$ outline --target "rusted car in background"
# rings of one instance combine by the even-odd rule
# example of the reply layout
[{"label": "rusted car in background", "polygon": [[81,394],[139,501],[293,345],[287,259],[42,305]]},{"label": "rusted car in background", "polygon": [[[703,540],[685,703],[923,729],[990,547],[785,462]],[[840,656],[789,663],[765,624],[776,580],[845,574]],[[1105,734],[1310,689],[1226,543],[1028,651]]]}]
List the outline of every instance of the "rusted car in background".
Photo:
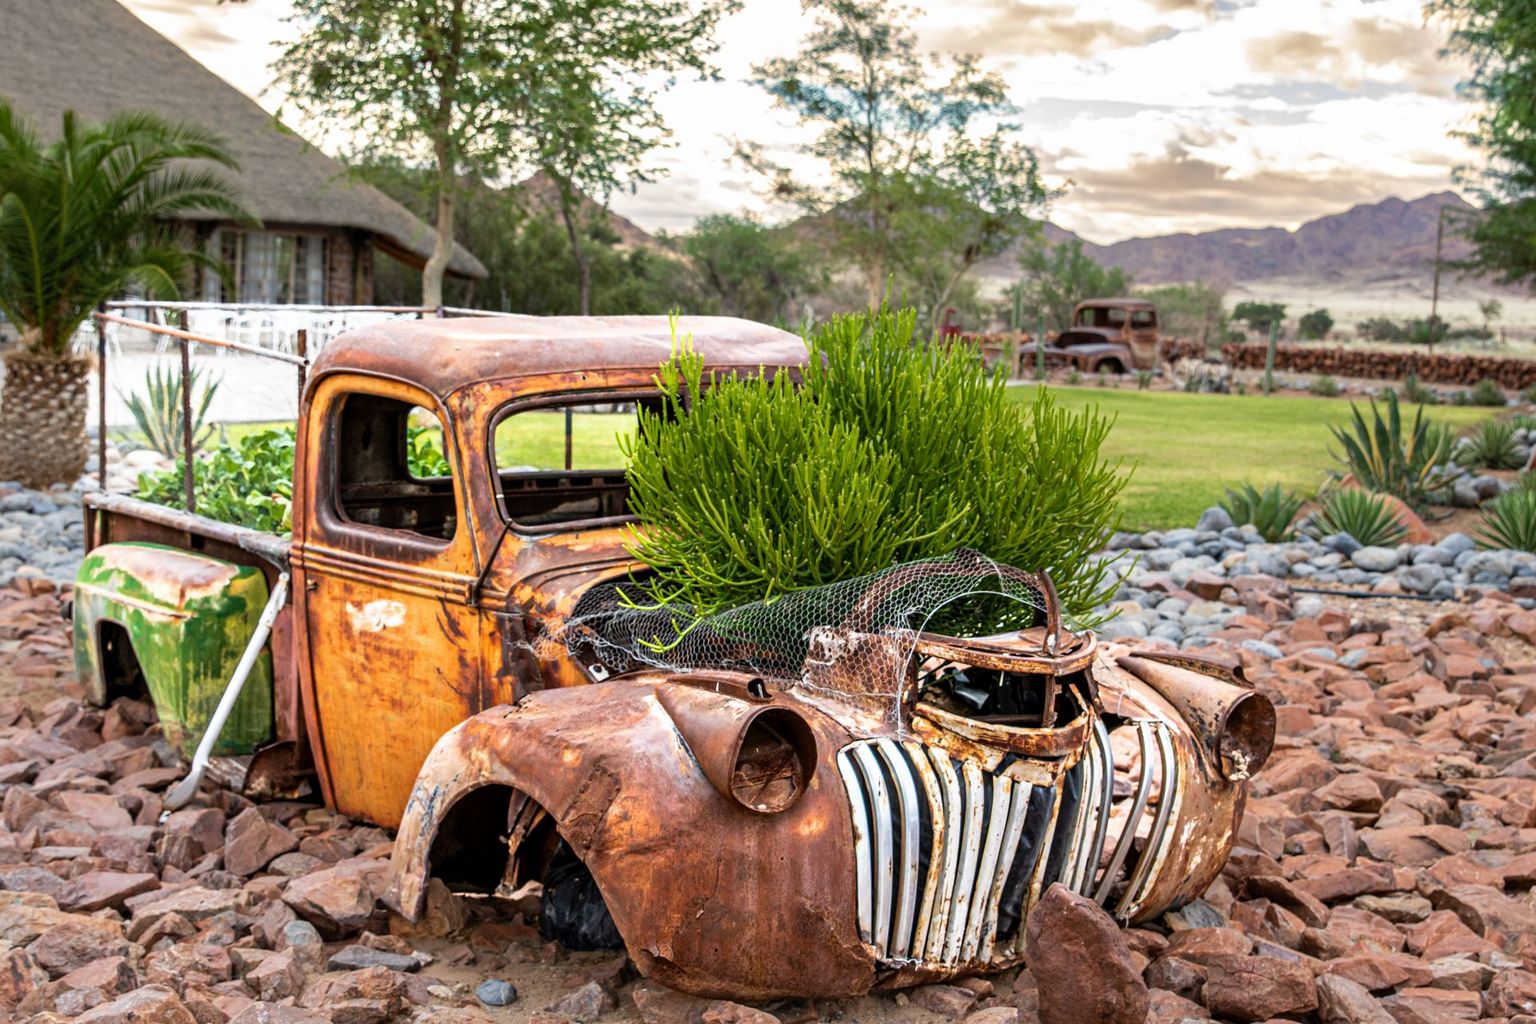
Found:
[{"label": "rusted car in background", "polygon": [[[253,796],[295,792],[309,774],[328,807],[398,829],[390,903],[409,918],[421,913],[432,878],[491,906],[540,882],[543,932],[575,947],[625,947],[643,973],[689,992],[746,998],[849,995],[1004,967],[1022,958],[1022,920],[1045,887],[1058,880],[1134,922],[1198,896],[1221,869],[1242,811],[1245,780],[1264,763],[1274,732],[1274,708],[1227,667],[1158,651],[1106,647],[1063,624],[1049,579],[957,552],[948,564],[905,567],[919,581],[967,576],[981,594],[1013,591],[1024,619],[1009,631],[950,636],[871,609],[914,606],[884,578],[849,583],[838,611],[777,631],[690,630],[718,641],[684,663],[626,616],[644,613],[622,593],[647,571],[629,552],[633,518],[615,434],[633,429],[635,409],[659,400],[651,378],[673,346],[673,327],[660,317],[400,321],[340,337],[319,357],[300,403],[291,541],[119,496],[91,495],[74,621],[77,667],[96,701],[146,688],[180,749],[208,731],[233,662],[253,669],[221,740]],[[681,321],[711,373],[798,372],[807,355],[799,338],[764,326],[718,317]],[[411,472],[410,435],[425,424],[440,432],[449,472],[424,478]],[[254,612],[268,606],[269,644]]]},{"label": "rusted car in background", "polygon": [[1045,350],[1047,361],[1052,365],[1068,365],[1082,372],[1128,373],[1132,370],[1153,370],[1158,366],[1160,341],[1157,311],[1153,303],[1139,298],[1102,298],[1084,301],[1075,307],[1070,327],[1048,341]]}]

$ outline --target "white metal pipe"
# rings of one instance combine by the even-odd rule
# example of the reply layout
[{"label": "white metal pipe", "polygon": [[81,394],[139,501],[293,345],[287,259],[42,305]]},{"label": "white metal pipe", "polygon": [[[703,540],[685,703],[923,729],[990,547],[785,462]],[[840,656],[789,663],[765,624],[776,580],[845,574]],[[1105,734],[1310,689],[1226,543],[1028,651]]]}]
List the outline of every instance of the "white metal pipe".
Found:
[{"label": "white metal pipe", "polygon": [[190,801],[207,769],[212,751],[255,663],[267,641],[276,617],[286,600],[289,578],[288,573],[280,573],[249,642],[195,752],[189,774],[166,795],[164,805],[167,810],[176,810]]}]

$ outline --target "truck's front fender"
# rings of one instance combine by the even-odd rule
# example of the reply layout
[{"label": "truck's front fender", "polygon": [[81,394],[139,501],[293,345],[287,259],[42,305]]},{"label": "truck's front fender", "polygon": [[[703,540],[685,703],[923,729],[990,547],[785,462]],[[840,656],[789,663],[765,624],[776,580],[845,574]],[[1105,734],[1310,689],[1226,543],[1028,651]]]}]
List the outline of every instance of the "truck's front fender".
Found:
[{"label": "truck's front fender", "polygon": [[[533,800],[553,818],[559,834],[588,867],[628,948],[642,972],[671,986],[701,994],[765,999],[795,994],[850,995],[867,991],[876,980],[873,953],[858,937],[851,821],[831,757],[848,737],[831,719],[797,708],[813,731],[819,766],[797,802],[778,814],[753,813],[713,788],[657,692],[680,685],[655,676],[532,694],[515,706],[492,709],[466,721],[441,738],[424,765],[399,827],[388,903],[410,918],[419,913],[431,869],[431,850],[445,816],[462,798],[487,786],[504,786]],[[725,708],[732,697],[712,694]]]}]

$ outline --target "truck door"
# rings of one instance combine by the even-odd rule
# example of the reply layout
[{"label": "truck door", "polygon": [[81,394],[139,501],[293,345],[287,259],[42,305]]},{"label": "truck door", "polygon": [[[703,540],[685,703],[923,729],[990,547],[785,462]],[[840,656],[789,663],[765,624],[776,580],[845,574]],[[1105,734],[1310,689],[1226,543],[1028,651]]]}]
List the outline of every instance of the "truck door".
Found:
[{"label": "truck door", "polygon": [[305,698],[327,801],[343,813],[390,825],[397,823],[422,762],[439,736],[487,704],[482,689],[478,615],[465,603],[474,574],[473,539],[465,514],[464,474],[438,402],[426,393],[403,383],[351,375],[322,379],[311,398],[295,494],[295,566],[308,668]]}]

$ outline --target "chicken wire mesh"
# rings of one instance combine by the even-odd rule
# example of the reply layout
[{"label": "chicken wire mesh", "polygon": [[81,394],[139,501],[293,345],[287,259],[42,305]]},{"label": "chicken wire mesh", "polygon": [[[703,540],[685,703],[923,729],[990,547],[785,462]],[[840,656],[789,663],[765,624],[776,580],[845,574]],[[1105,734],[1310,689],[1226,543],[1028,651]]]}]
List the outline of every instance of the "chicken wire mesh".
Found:
[{"label": "chicken wire mesh", "polygon": [[[673,672],[726,670],[780,678],[797,678],[814,646],[818,657],[828,657],[825,647],[853,634],[873,634],[897,640],[908,657],[917,634],[929,632],[974,637],[1014,632],[1039,624],[1049,618],[1054,601],[1045,578],[998,563],[976,552],[962,549],[946,556],[905,563],[853,579],[793,592],[706,615],[696,615],[689,608],[652,602],[644,580],[620,580],[595,587],[582,598],[567,621],[549,640],[585,664],[601,666],[601,674],[611,675],[646,666]],[[875,661],[891,662],[891,646],[871,653],[865,672],[876,672]],[[905,658],[899,658],[888,670],[903,671]]]}]

